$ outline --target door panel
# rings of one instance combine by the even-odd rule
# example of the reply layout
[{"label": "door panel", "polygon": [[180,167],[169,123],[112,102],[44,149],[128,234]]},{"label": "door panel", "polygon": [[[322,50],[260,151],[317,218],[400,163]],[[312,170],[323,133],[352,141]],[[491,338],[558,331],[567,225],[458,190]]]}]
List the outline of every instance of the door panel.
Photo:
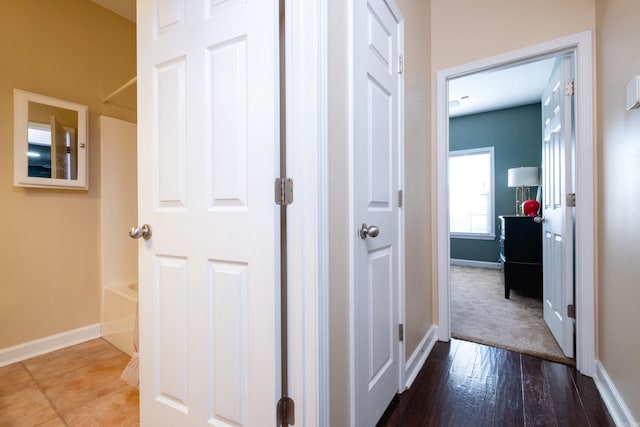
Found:
[{"label": "door panel", "polygon": [[279,211],[273,200],[273,180],[279,170],[278,0],[213,1],[209,0],[158,0],[138,2],[139,200],[139,222],[151,224],[153,235],[139,246],[141,394],[141,424],[151,426],[176,425],[251,426],[274,425],[279,391],[279,264],[280,244]]},{"label": "door panel", "polygon": [[158,397],[168,404],[183,411],[188,411],[188,402],[186,386],[188,382],[187,373],[187,344],[186,340],[187,332],[187,258],[157,256],[156,287],[153,292],[157,295],[157,301],[155,305],[155,315],[158,320],[157,328],[158,332],[155,336],[154,346],[157,350],[155,356],[158,372]]},{"label": "door panel", "polygon": [[212,187],[212,209],[243,208],[247,206],[247,166],[246,162],[247,152],[247,87],[246,82],[247,52],[246,39],[242,38],[209,49],[207,66],[211,88],[210,105],[212,124],[208,129],[212,134],[211,140],[212,166],[208,182]]},{"label": "door panel", "polygon": [[154,67],[155,94],[154,105],[163,107],[157,109],[155,120],[157,141],[154,147],[158,159],[156,188],[158,208],[187,208],[186,191],[186,136],[185,120],[186,114],[185,83],[185,59],[181,58]]},{"label": "door panel", "polygon": [[215,412],[225,419],[232,420],[240,420],[247,409],[247,403],[243,399],[245,391],[245,383],[237,379],[247,379],[248,350],[246,341],[248,308],[247,293],[248,265],[211,261],[209,266],[212,279],[211,294],[208,304],[212,307],[214,315],[212,325],[212,343],[214,348],[226,350],[217,353],[210,368],[212,374],[211,381],[214,386],[214,395],[218,396]]},{"label": "door panel", "polygon": [[544,318],[556,340],[567,357],[573,357],[574,353],[573,337],[574,325],[573,319],[567,317],[567,304],[573,304],[574,299],[573,278],[573,231],[572,208],[566,204],[566,195],[572,192],[571,148],[572,140],[572,96],[565,94],[565,84],[571,80],[571,57],[567,56],[559,59],[542,98],[543,140],[543,231],[543,304]]},{"label": "door panel", "polygon": [[398,324],[399,274],[398,244],[399,212],[397,195],[399,187],[400,79],[396,65],[399,57],[399,20],[385,2],[378,0],[357,0],[355,26],[356,35],[354,83],[355,87],[355,160],[354,171],[356,227],[360,228],[362,224],[379,227],[379,235],[362,238],[354,235],[356,252],[354,309],[355,324],[356,426],[374,426],[398,390],[400,369]]},{"label": "door panel", "polygon": [[371,359],[369,366],[369,389],[374,388],[378,380],[387,370],[390,364],[394,363],[394,349],[395,345],[393,328],[395,311],[393,305],[393,255],[391,249],[387,247],[369,254],[369,287],[368,292],[371,299],[367,305],[369,309],[369,339],[370,345],[369,352]]},{"label": "door panel", "polygon": [[[377,210],[382,209],[388,211],[391,207],[391,193],[393,180],[391,174],[393,157],[392,153],[393,143],[392,127],[393,123],[393,95],[369,76],[367,95],[368,114],[367,121],[369,133],[367,137],[369,166],[368,164],[369,178],[369,198],[368,203],[369,209]],[[389,88],[391,82],[386,82]]]}]

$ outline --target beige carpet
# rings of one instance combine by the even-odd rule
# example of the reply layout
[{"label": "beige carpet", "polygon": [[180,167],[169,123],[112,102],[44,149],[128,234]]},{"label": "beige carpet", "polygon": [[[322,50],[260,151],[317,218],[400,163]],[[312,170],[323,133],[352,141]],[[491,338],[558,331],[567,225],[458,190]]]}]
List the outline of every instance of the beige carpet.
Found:
[{"label": "beige carpet", "polygon": [[575,360],[566,358],[543,320],[542,300],[524,296],[512,290],[509,299],[504,299],[504,288],[500,271],[482,268],[451,266],[451,304],[452,336],[459,339],[481,343],[516,351],[559,362],[573,365]]}]

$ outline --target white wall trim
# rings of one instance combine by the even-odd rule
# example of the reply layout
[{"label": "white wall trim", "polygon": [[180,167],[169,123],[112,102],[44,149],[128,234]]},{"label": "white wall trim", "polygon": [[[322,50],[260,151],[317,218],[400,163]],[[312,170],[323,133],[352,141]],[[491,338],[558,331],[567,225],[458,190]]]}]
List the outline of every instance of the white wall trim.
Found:
[{"label": "white wall trim", "polygon": [[595,236],[597,229],[595,221],[595,182],[594,135],[595,129],[594,125],[593,62],[592,31],[576,34],[571,42],[575,45],[575,75],[576,93],[575,97],[576,131],[576,178],[575,187],[576,191],[575,242],[575,271],[576,295],[575,299],[576,311],[576,358],[577,368],[584,375],[591,376],[595,375],[596,358],[595,321],[596,310],[595,299],[595,267],[597,263],[596,257]]},{"label": "white wall trim", "polygon": [[405,385],[405,389],[409,389],[413,382],[424,365],[424,364],[438,339],[437,334],[437,326],[432,325],[426,333],[410,357],[406,362],[406,367],[405,376],[406,380]]},{"label": "white wall trim", "polygon": [[329,254],[329,180],[328,107],[328,0],[316,0],[317,4],[316,12],[318,16],[318,44],[317,51],[319,79],[317,88],[318,94],[318,134],[317,161],[319,170],[318,175],[318,236],[318,268],[317,272],[318,306],[318,338],[317,343],[318,365],[317,369],[318,381],[317,398],[318,412],[318,427],[330,426],[330,300],[329,285],[330,281]]},{"label": "white wall trim", "polygon": [[[406,326],[405,317],[405,295],[406,291],[405,280],[405,217],[406,213],[404,205],[398,208],[398,227],[397,234],[398,238],[397,242],[398,260],[398,323]],[[401,73],[398,79],[398,118],[398,188],[406,194],[405,187],[405,84],[405,74]],[[394,0],[385,0],[386,3],[394,13],[395,17],[398,22],[398,54],[404,57],[405,53],[404,28],[404,19],[399,9]],[[398,342],[399,373],[398,378],[398,390],[402,391],[406,380],[405,378],[406,368],[405,362],[406,356],[406,342],[403,340]]]},{"label": "white wall trim", "polygon": [[25,360],[34,357],[77,344],[101,337],[100,328],[100,324],[99,323],[53,335],[0,350],[0,367]]},{"label": "white wall trim", "polygon": [[507,66],[533,59],[570,51],[575,52],[576,70],[576,143],[578,148],[576,152],[576,240],[575,244],[576,252],[575,270],[577,321],[576,348],[576,361],[578,370],[584,375],[593,376],[595,372],[595,266],[595,206],[594,201],[595,183],[594,179],[593,66],[592,31],[580,33],[440,71],[437,74],[437,129],[437,247],[439,340],[449,341],[451,337],[450,324],[450,296],[449,259],[450,253],[448,213],[447,170],[449,142],[448,81],[454,78],[501,66]]},{"label": "white wall trim", "polygon": [[355,250],[356,246],[353,237],[357,232],[353,199],[355,188],[355,183],[353,167],[355,160],[355,111],[354,102],[355,84],[355,27],[356,0],[349,0],[347,4],[347,42],[348,92],[348,158],[347,163],[349,168],[348,175],[349,196],[348,211],[348,243],[349,295],[349,350],[350,354],[349,369],[350,388],[349,393],[349,426],[356,426],[356,378],[355,355],[356,350],[355,341],[355,264],[356,257]]},{"label": "white wall trim", "polygon": [[450,306],[450,238],[448,178],[449,134],[448,89],[449,72],[445,71],[437,72],[436,79],[436,133],[437,137],[436,158],[436,220],[437,256],[436,260],[437,270],[438,302],[438,338],[442,341],[451,341]]},{"label": "white wall trim", "polygon": [[600,395],[616,425],[621,426],[638,427],[638,421],[634,419],[633,415],[620,394],[600,361],[596,361],[596,370],[593,378]]},{"label": "white wall trim", "polygon": [[329,330],[328,201],[327,84],[327,0],[310,0],[305,2],[286,0],[285,6],[286,130],[286,162],[287,176],[294,179],[294,203],[288,207],[287,220],[289,328],[289,394],[296,403],[296,423],[307,426],[328,426],[330,422],[329,375]]},{"label": "white wall trim", "polygon": [[500,264],[496,262],[482,261],[473,260],[459,259],[450,259],[450,265],[462,266],[475,267],[493,269],[500,269]]}]

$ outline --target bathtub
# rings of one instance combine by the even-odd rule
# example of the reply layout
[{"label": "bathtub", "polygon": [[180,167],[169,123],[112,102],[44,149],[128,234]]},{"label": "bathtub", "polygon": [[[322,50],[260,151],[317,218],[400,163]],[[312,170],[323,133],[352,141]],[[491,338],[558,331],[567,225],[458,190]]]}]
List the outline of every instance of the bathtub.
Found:
[{"label": "bathtub", "polygon": [[133,337],[138,295],[138,283],[133,283],[103,288],[103,301],[101,325],[101,333],[103,338],[129,355],[132,355],[134,351],[133,342]]}]

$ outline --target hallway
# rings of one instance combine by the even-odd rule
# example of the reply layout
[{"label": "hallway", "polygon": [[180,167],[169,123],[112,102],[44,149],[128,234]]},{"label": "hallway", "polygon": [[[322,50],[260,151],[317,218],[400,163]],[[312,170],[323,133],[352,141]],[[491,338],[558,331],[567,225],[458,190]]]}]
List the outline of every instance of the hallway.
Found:
[{"label": "hallway", "polygon": [[437,342],[423,367],[410,389],[395,398],[380,421],[377,427],[402,426],[530,426],[534,425],[555,426],[615,426],[591,378],[583,376],[571,367],[510,351],[454,339],[449,343]]}]

